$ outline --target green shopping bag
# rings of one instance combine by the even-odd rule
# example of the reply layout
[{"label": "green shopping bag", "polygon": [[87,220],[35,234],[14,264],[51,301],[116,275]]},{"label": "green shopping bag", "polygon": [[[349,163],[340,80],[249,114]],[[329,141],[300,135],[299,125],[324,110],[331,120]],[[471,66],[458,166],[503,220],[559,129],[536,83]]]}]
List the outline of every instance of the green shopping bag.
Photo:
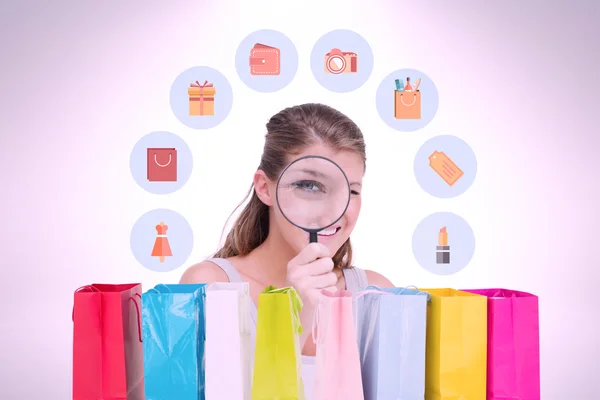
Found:
[{"label": "green shopping bag", "polygon": [[301,354],[299,336],[302,332],[299,314],[302,308],[302,302],[295,290],[290,287],[278,289],[273,286],[269,286],[259,295],[255,353],[252,394],[252,400],[271,400],[275,399],[296,400],[305,400],[304,390],[301,372]]}]

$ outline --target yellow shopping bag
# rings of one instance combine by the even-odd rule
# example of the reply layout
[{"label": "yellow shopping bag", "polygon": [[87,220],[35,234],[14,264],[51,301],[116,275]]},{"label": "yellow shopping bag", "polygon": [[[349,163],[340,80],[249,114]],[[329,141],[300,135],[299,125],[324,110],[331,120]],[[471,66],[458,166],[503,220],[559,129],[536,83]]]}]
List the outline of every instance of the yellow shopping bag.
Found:
[{"label": "yellow shopping bag", "polygon": [[255,353],[252,394],[252,400],[305,400],[304,390],[301,372],[301,353],[299,341],[299,336],[302,332],[299,314],[302,308],[302,302],[295,290],[291,287],[278,289],[270,285],[259,295]]},{"label": "yellow shopping bag", "polygon": [[452,289],[419,289],[431,295],[431,301],[428,306],[426,336],[426,385],[425,400],[486,400],[487,329],[487,297]]}]

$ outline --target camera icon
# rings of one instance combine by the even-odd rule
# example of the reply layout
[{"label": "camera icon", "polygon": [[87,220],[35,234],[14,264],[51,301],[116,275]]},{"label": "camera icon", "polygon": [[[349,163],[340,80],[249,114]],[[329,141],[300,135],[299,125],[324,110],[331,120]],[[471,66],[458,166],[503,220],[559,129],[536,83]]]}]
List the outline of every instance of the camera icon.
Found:
[{"label": "camera icon", "polygon": [[358,55],[353,52],[343,52],[339,49],[335,48],[325,55],[325,72],[333,74],[352,73],[356,73],[358,69]]}]

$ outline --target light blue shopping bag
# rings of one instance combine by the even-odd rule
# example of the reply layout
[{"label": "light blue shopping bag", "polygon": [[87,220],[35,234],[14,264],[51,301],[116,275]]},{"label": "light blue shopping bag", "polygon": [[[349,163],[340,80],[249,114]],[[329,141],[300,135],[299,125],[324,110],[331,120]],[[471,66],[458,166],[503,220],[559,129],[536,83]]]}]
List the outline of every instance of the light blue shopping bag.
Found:
[{"label": "light blue shopping bag", "polygon": [[142,295],[142,325],[144,356],[144,376],[146,400],[205,400],[204,352],[205,340],[205,314],[204,309],[206,284],[160,284]]},{"label": "light blue shopping bag", "polygon": [[364,395],[366,400],[423,400],[425,393],[425,359],[427,303],[430,294],[411,287],[401,288],[379,288],[375,286],[368,286],[357,293],[356,316]]}]

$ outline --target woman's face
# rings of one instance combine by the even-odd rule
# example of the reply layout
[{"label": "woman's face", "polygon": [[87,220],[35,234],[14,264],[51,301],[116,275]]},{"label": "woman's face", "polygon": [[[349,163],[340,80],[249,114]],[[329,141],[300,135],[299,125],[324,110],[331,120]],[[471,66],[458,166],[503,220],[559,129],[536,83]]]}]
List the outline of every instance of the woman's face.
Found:
[{"label": "woman's face", "polygon": [[[340,171],[332,164],[320,159],[308,159],[296,163],[286,171],[282,179],[279,195],[281,208],[289,219],[300,226],[319,228],[329,225],[339,217],[348,202],[347,184]],[[355,226],[361,207],[361,196],[364,168],[363,161],[358,153],[346,151],[337,151],[325,146],[314,146],[290,158],[290,162],[307,155],[321,156],[333,161],[343,170],[350,184],[350,200],[347,210],[337,222],[318,233],[318,241],[328,247],[332,257],[349,237]],[[290,223],[282,214],[275,197],[277,181],[269,183],[272,205],[273,227],[296,254],[309,244],[309,233]],[[301,171],[314,171],[323,172],[327,177],[320,178]]]}]

